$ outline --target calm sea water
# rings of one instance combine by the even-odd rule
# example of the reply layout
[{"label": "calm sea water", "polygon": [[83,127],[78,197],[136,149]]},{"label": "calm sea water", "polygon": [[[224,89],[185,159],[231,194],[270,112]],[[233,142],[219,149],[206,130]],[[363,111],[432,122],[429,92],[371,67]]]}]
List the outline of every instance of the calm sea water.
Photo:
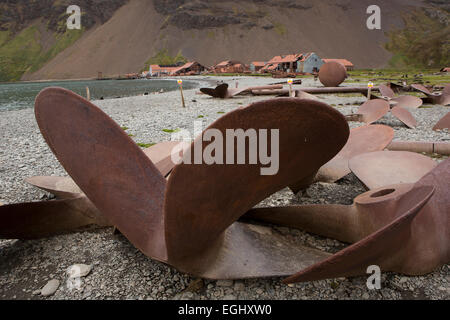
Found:
[{"label": "calm sea water", "polygon": [[[19,83],[10,83],[0,84],[0,111],[11,110],[25,108],[32,108],[34,105],[34,100],[37,94],[44,88],[53,86],[62,87],[71,90],[86,98],[86,87],[89,87],[92,101],[102,97],[105,99],[141,95],[145,93],[156,92],[162,90],[167,91],[178,90],[177,80],[143,79],[141,80],[111,80],[67,81],[43,82]],[[183,89],[190,89],[198,87],[199,84],[195,81],[189,81],[183,80]]]}]

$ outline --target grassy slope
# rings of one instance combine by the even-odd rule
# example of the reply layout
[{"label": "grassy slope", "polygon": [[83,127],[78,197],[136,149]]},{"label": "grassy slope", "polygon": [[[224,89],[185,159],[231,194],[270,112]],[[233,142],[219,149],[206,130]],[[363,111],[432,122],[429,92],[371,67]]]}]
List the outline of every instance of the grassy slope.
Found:
[{"label": "grassy slope", "polygon": [[349,72],[349,78],[346,82],[360,82],[364,84],[368,83],[370,81],[376,85],[380,84],[384,84],[387,82],[401,82],[405,81],[407,84],[418,83],[423,83],[427,85],[442,85],[450,83],[450,75],[448,74],[438,73],[439,69],[408,68],[408,69],[403,68],[401,69],[356,70]]},{"label": "grassy slope", "polygon": [[448,36],[450,33],[450,26],[446,25],[435,18],[431,17],[423,10],[417,10],[404,16],[405,28],[401,30],[394,30],[388,34],[390,40],[386,45],[386,49],[392,52],[394,55],[390,62],[390,66],[394,68],[437,68],[450,65],[450,45],[448,41]]},{"label": "grassy slope", "polygon": [[43,49],[40,41],[41,35],[37,27],[33,25],[26,28],[16,35],[11,38],[7,32],[0,32],[0,81],[19,81],[23,74],[29,71],[33,72],[39,70],[43,65],[54,57],[60,52],[71,45],[82,36],[83,30],[68,30],[64,33],[55,33],[54,36],[56,41],[52,47],[45,51]]},{"label": "grassy slope", "polygon": [[149,66],[154,64],[161,65],[172,65],[177,63],[180,62],[186,63],[187,59],[181,54],[180,50],[176,56],[172,56],[170,55],[168,50],[166,49],[162,49],[145,63],[145,70],[148,70]]}]

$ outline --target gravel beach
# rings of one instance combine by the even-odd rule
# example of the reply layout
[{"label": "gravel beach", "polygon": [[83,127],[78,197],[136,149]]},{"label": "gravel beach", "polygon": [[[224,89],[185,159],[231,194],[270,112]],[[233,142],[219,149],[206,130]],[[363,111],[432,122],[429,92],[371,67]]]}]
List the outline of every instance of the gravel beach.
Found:
[{"label": "gravel beach", "polygon": [[[81,231],[78,233],[31,241],[9,240],[0,241],[0,299],[450,299],[450,266],[446,265],[432,273],[424,276],[412,277],[391,273],[382,273],[381,290],[368,290],[366,284],[367,277],[344,278],[291,285],[283,285],[279,278],[232,281],[212,281],[196,279],[181,273],[170,267],[146,257],[129,243],[122,235],[113,233],[112,228]],[[187,108],[182,108],[180,95],[178,91],[94,102],[127,131],[137,143],[154,143],[170,140],[171,135],[162,129],[186,129],[193,133],[194,121],[202,120],[205,127],[225,113],[235,109],[271,97],[238,96],[232,99],[221,100],[198,94],[197,89],[184,91]],[[65,171],[58,162],[42,137],[35,120],[33,108],[0,112],[0,202],[4,204],[50,199],[51,195],[28,185],[24,182],[25,178],[38,175],[66,175]],[[286,189],[274,194],[259,205],[278,205],[320,203],[351,204],[354,197],[366,191],[356,177],[351,174],[336,183],[317,183],[311,186],[304,195],[294,195]],[[394,127],[396,140],[425,141],[450,141],[449,131],[435,132],[431,129],[437,121],[449,112],[450,108],[436,105],[411,111],[418,121],[418,127],[410,130],[390,115],[377,122]],[[329,252],[336,252],[346,246],[342,243],[296,230],[274,227],[275,231],[294,239],[300,243]],[[268,84],[284,80],[262,77],[195,77],[191,79],[214,86],[215,82],[225,81],[233,88],[237,79],[240,87]],[[354,95],[349,96],[319,95],[319,100],[334,106],[344,114],[354,113],[366,97]],[[72,288],[67,269],[74,264],[84,264],[90,266],[89,272],[83,277],[79,288]],[[304,78],[301,86],[319,86],[320,82]],[[352,128],[362,123],[350,122]]]}]

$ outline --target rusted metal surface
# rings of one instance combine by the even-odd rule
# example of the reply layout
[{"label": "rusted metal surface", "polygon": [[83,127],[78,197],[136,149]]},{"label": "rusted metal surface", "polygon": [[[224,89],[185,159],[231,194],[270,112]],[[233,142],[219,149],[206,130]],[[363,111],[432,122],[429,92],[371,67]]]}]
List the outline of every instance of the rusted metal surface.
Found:
[{"label": "rusted metal surface", "polygon": [[[34,186],[54,194],[59,199],[78,199],[75,201],[48,201],[17,204],[3,207],[2,213],[5,217],[16,216],[21,218],[26,217],[26,219],[22,221],[23,229],[20,229],[20,224],[15,220],[10,218],[6,221],[3,221],[3,228],[11,231],[0,234],[0,238],[5,237],[10,237],[16,239],[20,239],[37,238],[43,236],[47,237],[63,233],[78,231],[81,227],[90,226],[102,227],[111,225],[90,200],[86,196],[83,192],[70,177],[44,176],[26,178],[26,182]],[[181,142],[163,142],[143,150],[146,155],[152,160],[159,171],[164,175],[170,172],[175,165],[171,160],[170,156],[173,148]],[[59,210],[65,212],[63,215]],[[54,226],[51,221],[55,221]],[[29,231],[36,229],[36,231]]]},{"label": "rusted metal surface", "polygon": [[52,236],[76,231],[91,226],[106,226],[111,225],[105,218],[86,197],[82,196],[74,198],[39,202],[23,203],[0,206],[0,215],[2,219],[0,226],[0,239],[33,239]]},{"label": "rusted metal surface", "polygon": [[46,88],[36,97],[35,108],[36,120],[47,143],[65,169],[96,207],[140,250],[158,260],[166,260],[163,219],[163,204],[166,181],[151,161],[121,128],[99,108],[72,92],[61,88]]},{"label": "rusted metal surface", "polygon": [[326,87],[336,87],[340,85],[348,77],[347,72],[345,66],[338,62],[331,61],[321,66],[319,73],[319,79],[322,84]]},{"label": "rusted metal surface", "polygon": [[409,111],[404,108],[397,106],[391,109],[388,101],[381,99],[373,99],[365,102],[358,110],[355,114],[351,114],[346,116],[346,120],[351,121],[364,122],[368,124],[374,123],[382,118],[391,111],[392,115],[398,119],[408,127],[413,129],[417,124],[417,123],[413,115]]},{"label": "rusted metal surface", "polygon": [[[300,90],[307,93],[314,94],[325,94],[346,93],[361,93],[367,96],[368,89],[365,87],[301,87]],[[279,95],[286,94],[290,91],[287,89],[282,89],[280,90],[252,90],[252,95]],[[379,87],[374,87],[371,91],[377,91]]]},{"label": "rusted metal surface", "polygon": [[408,127],[410,128],[414,128],[417,126],[417,122],[413,115],[407,110],[406,109],[402,107],[397,106],[393,108],[392,107],[391,112],[394,116]]},{"label": "rusted metal surface", "polygon": [[201,88],[200,91],[205,94],[206,94],[215,98],[219,98],[224,99],[227,97],[228,88],[228,84],[224,83],[219,85],[215,88]]},{"label": "rusted metal surface", "polygon": [[387,147],[388,150],[397,151],[409,151],[413,152],[422,153],[432,154],[434,153],[444,155],[450,155],[450,142],[436,142],[414,141],[392,141]]},{"label": "rusted metal surface", "polygon": [[36,176],[34,177],[26,178],[25,181],[29,184],[46,191],[51,193],[58,198],[63,199],[77,198],[84,194],[83,192],[70,177],[48,176]]},{"label": "rusted metal surface", "polygon": [[[223,232],[245,212],[271,194],[317,171],[321,165],[330,160],[343,146],[348,138],[349,130],[344,118],[338,111],[320,102],[293,98],[279,98],[252,104],[245,108],[238,109],[227,114],[209,126],[225,133],[225,129],[240,128],[244,130],[251,128],[258,130],[264,128],[280,129],[279,136],[279,170],[276,175],[266,176],[260,174],[260,165],[222,165],[218,164],[193,166],[188,164],[180,164],[174,168],[168,182],[165,205],[166,238],[169,260],[179,261],[181,265],[188,262],[195,254],[199,254],[209,246],[218,245],[223,239]],[[212,186],[210,179],[221,182]],[[190,148],[194,148],[194,143],[201,143],[198,137]],[[195,188],[191,187],[195,180]],[[206,141],[201,146],[206,147]],[[272,116],[276,111],[277,117]]]},{"label": "rusted metal surface", "polygon": [[421,84],[412,84],[411,86],[412,88],[425,94],[428,97],[423,99],[425,103],[437,104],[442,105],[449,105],[450,103],[450,84],[447,84],[444,88],[443,92],[442,93],[436,92],[432,92]]},{"label": "rusted metal surface", "polygon": [[167,176],[176,164],[172,160],[172,151],[180,149],[180,156],[182,156],[183,147],[187,142],[171,141],[162,142],[150,147],[143,150],[144,154],[153,162],[156,168],[160,171],[163,176]]},{"label": "rusted metal surface", "polygon": [[252,219],[300,229],[354,244],[327,259],[305,269],[285,280],[287,283],[353,276],[365,274],[367,266],[378,265],[382,270],[402,273],[410,275],[419,275],[428,273],[450,261],[450,197],[448,196],[450,188],[450,159],[447,159],[426,175],[415,184],[397,184],[370,191],[357,197],[352,206],[334,205],[315,205],[278,208],[260,208],[249,211],[246,217]]},{"label": "rusted metal surface", "polygon": [[301,90],[295,90],[295,97],[302,99],[307,99],[316,100],[319,99],[315,96],[311,94],[305,92]]},{"label": "rusted metal surface", "polygon": [[[416,186],[409,184],[401,184],[373,190],[356,197],[352,206],[338,205],[311,205],[274,208],[263,208],[251,210],[246,217],[251,219],[299,229],[353,244],[326,259],[303,270],[286,279],[284,283],[289,283],[320,280],[329,278],[348,277],[366,274],[367,267],[371,265],[378,265],[383,270],[411,274],[421,274],[429,272],[440,266],[441,262],[428,261],[428,252],[420,252],[420,239],[412,238],[410,232],[415,218],[422,213],[424,207],[433,195],[434,188],[430,186]],[[409,254],[414,254],[414,259],[418,259],[422,262],[421,269],[406,262],[404,257]],[[405,247],[410,248],[409,252],[405,252]],[[422,270],[425,264],[428,270]],[[428,239],[436,235],[428,235]]]},{"label": "rusted metal surface", "polygon": [[360,154],[382,150],[388,145],[389,145],[394,137],[394,130],[388,126],[380,125],[369,125],[352,129],[350,132],[350,136],[346,144],[338,154],[330,161],[320,168],[316,178],[317,181],[328,182],[335,182],[351,172],[348,163],[350,159]]},{"label": "rusted metal surface", "polygon": [[254,90],[258,91],[261,90],[279,90],[284,87],[281,85],[271,85],[251,87],[241,88],[229,88],[228,84],[223,83],[215,88],[201,88],[200,91],[205,94],[209,95],[215,98],[220,98],[222,99],[231,98],[234,96],[244,93],[250,93]]},{"label": "rusted metal surface", "polygon": [[416,183],[425,175],[436,167],[437,163],[429,157],[417,153],[401,151],[379,151],[366,153],[353,157],[349,162],[349,167],[354,174],[370,189],[374,189],[383,187],[389,185],[404,183]]},{"label": "rusted metal surface", "polygon": [[[391,207],[387,219],[378,225],[377,229],[361,240],[328,258],[284,280],[285,283],[312,281],[330,278],[347,277],[357,276],[366,274],[368,266],[376,265],[386,272],[395,272],[414,275],[427,273],[440,266],[440,263],[432,263],[430,269],[425,271],[423,265],[429,266],[430,262],[425,260],[427,253],[419,252],[413,256],[417,259],[416,266],[410,266],[408,262],[403,261],[409,253],[404,250],[405,245],[409,247],[420,244],[411,239],[412,227],[413,222],[433,195],[434,187],[427,186],[414,188],[395,201],[390,203],[395,208]],[[380,211],[369,205],[373,199],[369,199],[367,213],[370,217],[363,222],[370,223],[374,220],[381,222],[381,218],[374,218]],[[362,214],[357,215],[360,217],[364,216],[364,210],[359,210]]]},{"label": "rusted metal surface", "polygon": [[198,254],[192,256],[175,266],[179,271],[194,275],[198,277],[209,279],[241,279],[248,278],[281,277],[289,276],[302,269],[328,258],[330,254],[290,241],[276,232],[271,228],[262,227],[257,225],[238,222],[234,222],[231,226],[226,229],[220,240],[213,243],[203,251]]},{"label": "rusted metal surface", "polygon": [[[389,102],[392,107],[399,107],[413,109],[419,108],[423,103],[422,99],[418,98],[418,97],[406,95],[407,96],[400,96],[396,97],[395,92],[388,86],[381,84],[379,86],[379,90],[382,96],[381,98]],[[375,96],[371,96],[371,99],[375,99],[380,98]],[[396,86],[398,91],[399,86]],[[402,88],[405,89],[405,87]]]},{"label": "rusted metal surface", "polygon": [[399,107],[400,107],[408,109],[416,109],[422,106],[423,102],[420,98],[412,96],[402,96],[394,98],[393,98],[388,101],[394,106]]},{"label": "rusted metal surface", "polygon": [[[261,175],[260,170],[263,165],[196,165],[180,164],[175,167],[169,178],[167,186],[164,178],[151,161],[132,141],[120,127],[98,108],[75,94],[63,89],[52,88],[42,91],[36,99],[36,116],[40,128],[49,146],[75,182],[109,221],[121,231],[135,246],[151,258],[162,261],[191,274],[214,279],[279,276],[292,274],[296,270],[326,258],[329,254],[300,246],[256,226],[235,222],[242,214],[264,198],[303,176],[309,176],[338,152],[346,142],[349,132],[348,126],[343,116],[337,111],[323,103],[293,98],[283,98],[260,102],[228,113],[210,126],[224,132],[228,128],[279,129],[279,171],[271,176]],[[206,146],[199,136],[202,147]],[[283,117],[272,117],[276,113]],[[195,142],[189,147],[194,149]],[[248,188],[255,185],[259,188]],[[57,107],[58,113],[53,112]]]},{"label": "rusted metal surface", "polygon": [[433,128],[434,131],[447,129],[450,130],[450,112],[444,116],[444,117],[439,120]]},{"label": "rusted metal surface", "polygon": [[412,84],[411,87],[416,90],[421,92],[427,95],[431,95],[432,94],[430,90],[424,86],[420,84]]},{"label": "rusted metal surface", "polygon": [[[25,179],[26,182],[36,187],[51,193],[61,199],[65,199],[78,197],[85,194],[83,192],[70,177],[46,176],[36,176]],[[186,142],[170,141],[168,142],[162,142],[143,150],[144,154],[148,156],[151,161],[155,164],[156,168],[160,171],[163,176],[166,176],[173,168],[176,164],[171,159],[172,150],[180,144],[184,145]],[[179,154],[182,156],[182,146]]]},{"label": "rusted metal surface", "polygon": [[379,87],[380,92],[382,96],[389,98],[394,98],[395,96],[395,94],[393,90],[389,87],[385,85],[380,84]]},{"label": "rusted metal surface", "polygon": [[346,116],[348,121],[353,121],[364,122],[370,124],[377,121],[389,112],[390,108],[389,103],[382,99],[377,99],[373,100],[369,100],[362,104],[356,113]]},{"label": "rusted metal surface", "polygon": [[[16,208],[0,207],[12,228],[0,227],[0,236],[23,232],[41,236],[39,226],[44,224],[44,232],[57,233],[92,224],[101,219],[115,226],[140,250],[149,257],[169,264],[184,272],[211,279],[226,279],[283,276],[300,271],[285,282],[305,281],[337,276],[350,276],[365,273],[368,264],[379,264],[382,270],[418,274],[426,273],[449,260],[450,234],[447,213],[449,209],[450,160],[445,161],[414,185],[402,184],[367,193],[356,198],[353,206],[322,206],[320,211],[301,206],[302,215],[296,214],[298,207],[291,207],[287,222],[283,216],[284,209],[268,208],[281,222],[301,227],[303,220],[309,223],[308,228],[324,235],[335,235],[337,239],[357,243],[334,255],[298,245],[266,228],[236,221],[247,211],[266,197],[287,186],[311,180],[317,170],[331,159],[344,147],[343,158],[353,153],[352,148],[361,149],[362,140],[367,144],[378,137],[381,143],[390,137],[385,126],[369,126],[353,130],[353,144],[344,146],[349,138],[349,128],[342,114],[324,103],[303,99],[283,98],[260,102],[229,112],[207,128],[225,133],[227,129],[279,129],[279,170],[273,175],[261,175],[262,164],[179,164],[175,166],[167,182],[150,157],[145,154],[111,118],[98,108],[78,95],[62,88],[47,88],[36,97],[35,113],[39,127],[47,143],[76,184],[61,179],[33,181],[47,188],[58,190],[69,199],[32,204],[36,209],[20,203]],[[194,156],[197,144],[203,150],[210,144],[199,136],[190,146],[183,157]],[[167,145],[153,152],[160,158],[174,146]],[[93,207],[86,206],[87,196],[98,209],[97,214],[88,214]],[[23,227],[19,224],[30,212],[37,212]],[[385,127],[374,138],[370,133],[375,127]],[[81,202],[79,207],[66,209],[68,202]],[[74,197],[80,188],[86,197]],[[256,217],[266,209],[255,209]],[[429,254],[423,257],[424,246]],[[314,217],[319,212],[321,218]]]}]

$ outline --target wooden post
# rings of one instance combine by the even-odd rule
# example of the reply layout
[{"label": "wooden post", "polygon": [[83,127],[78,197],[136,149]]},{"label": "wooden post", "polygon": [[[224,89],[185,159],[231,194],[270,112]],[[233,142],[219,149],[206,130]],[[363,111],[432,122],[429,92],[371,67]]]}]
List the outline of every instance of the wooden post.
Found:
[{"label": "wooden post", "polygon": [[374,85],[372,82],[369,82],[368,85],[368,91],[367,100],[370,100],[371,96],[371,92]]},{"label": "wooden post", "polygon": [[292,95],[293,91],[292,85],[293,83],[293,79],[288,79],[287,81],[289,85],[289,97],[290,97],[294,96]]},{"label": "wooden post", "polygon": [[92,100],[91,99],[89,87],[86,87],[86,96],[88,101]]},{"label": "wooden post", "polygon": [[180,78],[177,82],[179,85],[181,95],[182,103],[182,107],[185,108],[185,102],[182,86],[182,81]]}]

